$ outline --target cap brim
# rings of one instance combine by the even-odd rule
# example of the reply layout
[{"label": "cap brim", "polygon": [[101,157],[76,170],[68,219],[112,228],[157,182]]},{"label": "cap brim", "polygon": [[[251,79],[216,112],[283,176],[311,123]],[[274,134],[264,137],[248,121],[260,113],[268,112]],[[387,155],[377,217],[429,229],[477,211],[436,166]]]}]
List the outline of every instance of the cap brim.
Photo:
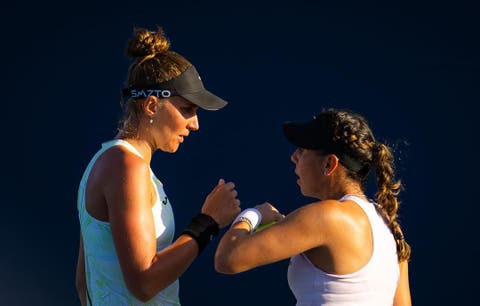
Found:
[{"label": "cap brim", "polygon": [[196,105],[206,110],[218,110],[226,106],[228,103],[224,100],[206,90],[202,90],[194,93],[183,94],[179,95]]},{"label": "cap brim", "polygon": [[319,136],[316,135],[316,131],[313,120],[306,122],[287,122],[283,124],[283,128],[284,134],[288,141],[292,144],[298,147],[306,149],[319,149],[317,145],[314,140]]}]

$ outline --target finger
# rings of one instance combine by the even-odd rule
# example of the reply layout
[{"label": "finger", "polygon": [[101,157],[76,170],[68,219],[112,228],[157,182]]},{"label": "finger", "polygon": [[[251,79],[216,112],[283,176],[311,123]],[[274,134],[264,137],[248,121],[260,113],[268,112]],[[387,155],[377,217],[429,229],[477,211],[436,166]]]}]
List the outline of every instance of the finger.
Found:
[{"label": "finger", "polygon": [[215,192],[221,188],[219,187],[221,187],[225,185],[225,183],[224,179],[220,178],[216,186],[212,189],[212,193]]},{"label": "finger", "polygon": [[233,182],[229,182],[224,184],[221,186],[227,190],[231,190],[235,188],[235,184]]}]

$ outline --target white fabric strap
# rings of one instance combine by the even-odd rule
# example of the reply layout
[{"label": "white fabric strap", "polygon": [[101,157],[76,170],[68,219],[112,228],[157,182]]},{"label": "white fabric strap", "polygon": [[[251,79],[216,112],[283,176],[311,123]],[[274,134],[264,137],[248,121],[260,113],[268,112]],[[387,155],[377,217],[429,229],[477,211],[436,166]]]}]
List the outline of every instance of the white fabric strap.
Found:
[{"label": "white fabric strap", "polygon": [[239,222],[244,221],[248,223],[251,227],[250,232],[254,231],[258,226],[261,222],[262,218],[260,211],[254,208],[248,208],[241,212],[235,219],[232,224],[232,226]]}]

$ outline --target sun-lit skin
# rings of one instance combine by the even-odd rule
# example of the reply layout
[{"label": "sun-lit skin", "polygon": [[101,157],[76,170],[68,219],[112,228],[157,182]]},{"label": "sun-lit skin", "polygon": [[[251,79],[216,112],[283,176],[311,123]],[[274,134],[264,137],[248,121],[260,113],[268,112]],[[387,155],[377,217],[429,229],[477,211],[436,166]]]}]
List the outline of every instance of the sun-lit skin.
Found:
[{"label": "sun-lit skin", "polygon": [[180,145],[186,137],[188,137],[191,131],[197,131],[199,128],[199,123],[197,114],[198,106],[181,97],[173,97],[168,99],[168,101],[161,106],[159,110],[152,118],[153,119],[152,128],[155,129],[153,133],[154,140],[153,146],[165,152],[173,153],[177,151]]},{"label": "sun-lit skin", "polygon": [[[141,104],[141,112],[138,116],[138,126],[134,135],[125,138],[121,131],[116,137],[129,142],[140,153],[140,157],[119,146],[109,149],[99,158],[90,176],[87,189],[89,201],[86,205],[88,212],[94,217],[110,224],[113,238],[117,249],[117,253],[127,286],[134,296],[143,301],[147,301],[178,278],[192,262],[198,254],[198,245],[190,236],[182,235],[168,247],[159,252],[156,251],[155,229],[153,223],[152,206],[155,201],[156,193],[151,183],[150,161],[155,151],[159,150],[174,154],[190,132],[199,130],[199,123],[197,115],[198,106],[179,96],[162,99],[151,96],[135,102]],[[230,223],[240,211],[235,185],[222,179],[207,197],[200,211],[210,216],[222,227]],[[79,291],[83,292],[85,277],[83,261],[83,249],[81,240],[77,278]]]},{"label": "sun-lit skin", "polygon": [[[277,223],[253,235],[247,233],[250,229],[246,222],[238,222],[226,232],[219,243],[215,257],[215,267],[218,272],[229,274],[235,274],[291,257],[303,252],[316,267],[328,273],[337,274],[348,274],[357,271],[370,260],[373,250],[373,243],[370,223],[364,211],[354,202],[350,200],[340,202],[335,200],[346,194],[350,194],[365,198],[360,184],[348,178],[344,168],[335,154],[324,154],[318,151],[298,148],[291,154],[291,160],[295,165],[295,173],[298,177],[297,182],[303,195],[318,199],[308,205],[302,206],[286,216],[279,217],[279,211],[269,203],[254,206],[261,212],[263,224],[273,221]],[[408,261],[399,262],[400,279],[394,298],[394,306],[411,306],[408,279]],[[285,245],[284,241],[296,241]]]},{"label": "sun-lit skin", "polygon": [[[198,239],[191,231],[183,232],[165,248],[160,249],[158,244],[162,237],[163,228],[157,228],[157,212],[162,211],[158,206],[162,189],[161,175],[157,178],[151,166],[152,156],[157,151],[175,153],[191,132],[199,130],[197,113],[199,106],[206,110],[220,110],[227,102],[205,90],[193,65],[180,54],[170,49],[170,42],[160,27],[155,30],[136,27],[127,44],[126,52],[131,61],[122,92],[122,104],[123,114],[118,123],[118,132],[112,140],[102,143],[102,150],[92,158],[92,167],[88,169],[88,181],[78,189],[84,196],[80,214],[108,223],[109,228],[102,228],[106,235],[102,238],[95,234],[83,237],[83,233],[90,230],[92,222],[81,226],[79,252],[77,263],[76,285],[81,305],[87,305],[87,296],[92,299],[91,304],[106,304],[123,305],[130,304],[134,298],[144,302],[154,299],[151,304],[165,304],[165,297],[159,293],[171,285],[177,287],[175,283],[195,259],[208,241]],[[206,198],[186,203],[177,203],[177,209],[184,205],[198,205],[198,216],[209,223],[207,228],[199,234],[209,238],[208,230],[225,227],[230,224],[241,209],[234,183],[220,178]],[[118,267],[105,266],[89,260],[96,272],[87,275],[85,267],[86,260],[84,248],[89,250],[97,244],[111,243],[110,238],[115,248],[112,260],[118,260]],[[103,256],[103,246],[92,251],[90,257]],[[168,294],[169,303],[177,304],[179,295]],[[104,290],[115,288],[115,294],[103,294]],[[167,230],[173,230],[169,221],[164,225]],[[138,89],[143,93],[138,95],[132,93]],[[169,88],[156,90],[159,85]],[[87,282],[92,289],[88,295]],[[117,272],[122,272],[122,278],[117,277]],[[200,89],[192,93],[191,88]],[[172,219],[174,215],[165,217]],[[163,84],[170,81],[169,85]]]},{"label": "sun-lit skin", "polygon": [[[338,198],[347,193],[354,194],[363,194],[363,192],[358,184],[352,184],[346,179],[343,171],[332,171],[340,165],[338,158],[332,154],[322,155],[318,151],[298,148],[291,154],[291,161],[296,165],[295,169],[295,173],[298,177],[297,183],[299,186],[303,195],[319,199]],[[336,176],[336,179],[332,179],[332,176]],[[340,180],[343,184],[337,184]]]},{"label": "sun-lit skin", "polygon": [[[167,99],[160,99],[152,96],[139,102],[144,104],[145,113],[140,119],[137,134],[136,136],[124,139],[133,144],[137,147],[146,161],[150,163],[151,157],[156,150],[160,150],[164,152],[175,153],[179,148],[180,144],[184,142],[185,138],[189,136],[190,132],[199,130],[199,122],[197,114],[198,106],[183,98],[178,96],[171,97]],[[117,138],[123,138],[122,133],[118,133]]]},{"label": "sun-lit skin", "polygon": [[316,152],[299,148],[293,152],[291,156],[291,160],[296,166],[295,170],[295,174],[299,177],[297,183],[300,187],[302,194],[306,196],[321,198],[319,194],[321,192],[318,187],[318,186],[322,184],[323,176],[319,170],[322,165],[322,161],[320,157]]}]

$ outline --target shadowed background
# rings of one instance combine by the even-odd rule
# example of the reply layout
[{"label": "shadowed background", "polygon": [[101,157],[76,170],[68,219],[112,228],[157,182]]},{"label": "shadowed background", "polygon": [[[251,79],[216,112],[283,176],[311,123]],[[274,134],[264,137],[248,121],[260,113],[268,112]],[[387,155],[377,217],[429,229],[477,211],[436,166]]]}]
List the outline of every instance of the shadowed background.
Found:
[{"label": "shadowed background", "polygon": [[[119,91],[129,64],[124,48],[134,26],[153,28],[161,25],[172,42],[171,48],[183,55],[196,66],[207,88],[231,103],[219,112],[199,111],[200,131],[191,134],[176,154],[157,153],[151,166],[163,183],[174,208],[178,234],[199,210],[205,197],[220,178],[235,181],[243,209],[269,200],[285,214],[312,200],[301,196],[289,157],[294,148],[283,139],[281,123],[287,120],[305,120],[326,107],[349,108],[365,115],[378,139],[397,147],[397,171],[406,188],[401,197],[400,220],[412,249],[410,272],[413,305],[472,305],[475,287],[468,277],[478,271],[475,224],[478,208],[475,202],[474,175],[478,167],[473,157],[478,129],[475,124],[479,77],[478,14],[473,6],[460,1],[448,5],[431,2],[375,5],[310,1],[205,2],[179,1],[172,3],[152,2],[138,3],[23,3],[2,5],[2,49],[3,67],[2,90],[4,107],[2,119],[4,168],[2,179],[2,204],[0,271],[0,305],[78,305],[74,277],[78,248],[78,223],[76,207],[76,190],[85,166],[102,142],[113,138],[120,115]],[[233,276],[219,275],[213,269],[213,256],[218,237],[181,277],[180,292],[182,305],[295,305],[286,280],[287,260]],[[369,186],[368,195],[373,196],[374,190]]]}]

